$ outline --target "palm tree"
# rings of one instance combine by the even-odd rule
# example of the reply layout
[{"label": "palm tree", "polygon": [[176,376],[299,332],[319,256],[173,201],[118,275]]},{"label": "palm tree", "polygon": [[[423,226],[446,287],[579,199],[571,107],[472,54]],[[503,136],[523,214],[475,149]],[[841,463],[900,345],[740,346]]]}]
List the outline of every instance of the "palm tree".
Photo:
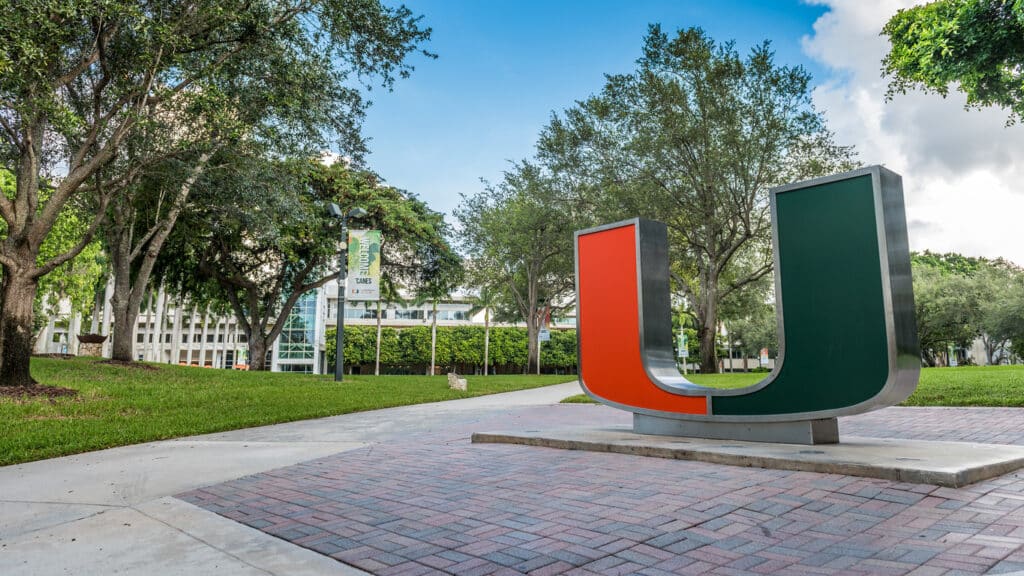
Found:
[{"label": "palm tree", "polygon": [[397,287],[393,280],[387,275],[382,275],[381,280],[381,292],[380,297],[377,301],[376,322],[376,339],[375,366],[374,375],[379,377],[381,351],[382,329],[382,303],[385,310],[391,303],[404,303],[404,300],[401,298]]},{"label": "palm tree", "polygon": [[476,296],[472,297],[471,301],[473,305],[468,314],[473,317],[481,311],[485,312],[484,313],[485,335],[483,365],[483,375],[486,376],[489,371],[489,344],[490,316],[491,310],[497,303],[499,293],[490,286],[484,285]]}]

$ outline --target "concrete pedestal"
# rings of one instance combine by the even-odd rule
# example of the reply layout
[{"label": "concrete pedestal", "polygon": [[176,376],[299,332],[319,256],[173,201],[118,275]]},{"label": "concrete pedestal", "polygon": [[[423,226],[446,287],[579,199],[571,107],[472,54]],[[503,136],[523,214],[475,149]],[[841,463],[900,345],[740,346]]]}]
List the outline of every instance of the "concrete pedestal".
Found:
[{"label": "concrete pedestal", "polygon": [[834,444],[839,442],[837,418],[787,422],[769,422],[745,423],[693,421],[658,417],[634,413],[633,428],[634,433],[667,436],[676,436],[698,438],[813,445],[818,444]]}]

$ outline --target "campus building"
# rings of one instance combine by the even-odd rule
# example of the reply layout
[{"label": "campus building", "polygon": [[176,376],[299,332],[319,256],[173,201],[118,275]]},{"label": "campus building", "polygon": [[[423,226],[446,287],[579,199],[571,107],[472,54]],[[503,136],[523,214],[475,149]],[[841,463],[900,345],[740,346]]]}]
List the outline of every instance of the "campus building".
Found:
[{"label": "campus building", "polygon": [[[234,314],[199,308],[187,302],[174,299],[161,292],[156,295],[152,306],[145,306],[138,318],[133,336],[135,359],[143,361],[226,369],[247,369],[251,361],[248,357],[248,341]],[[331,282],[302,296],[285,322],[284,327],[263,361],[270,370],[309,373],[329,373],[333,368],[326,366],[325,330],[336,326],[337,310],[337,282]],[[74,335],[83,332],[111,334],[110,287],[104,299],[106,304],[92,327],[82,327],[79,319],[65,308],[50,320],[39,336],[35,349],[37,353],[78,354],[79,345]],[[397,328],[430,325],[433,319],[433,304],[429,302],[417,305],[381,304],[381,322],[383,326]],[[473,306],[466,297],[456,296],[437,304],[437,326],[483,326],[484,312],[471,313]],[[345,325],[377,325],[377,303],[346,301]],[[554,320],[553,328],[575,328],[575,317]],[[103,346],[103,356],[110,356],[110,339]]]}]

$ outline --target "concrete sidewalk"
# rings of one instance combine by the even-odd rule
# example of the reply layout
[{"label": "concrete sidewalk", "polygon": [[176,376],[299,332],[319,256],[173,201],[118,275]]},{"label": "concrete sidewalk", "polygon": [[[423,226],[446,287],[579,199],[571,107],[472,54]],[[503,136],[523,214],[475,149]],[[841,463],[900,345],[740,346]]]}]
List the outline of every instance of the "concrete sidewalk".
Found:
[{"label": "concrete sidewalk", "polygon": [[450,430],[457,435],[469,435],[461,431],[479,420],[511,415],[532,406],[552,404],[579,392],[578,384],[572,383],[518,392],[345,415],[118,448],[0,468],[0,574],[217,574],[222,575],[277,574],[362,574],[358,570],[170,497],[182,492],[379,443]]}]

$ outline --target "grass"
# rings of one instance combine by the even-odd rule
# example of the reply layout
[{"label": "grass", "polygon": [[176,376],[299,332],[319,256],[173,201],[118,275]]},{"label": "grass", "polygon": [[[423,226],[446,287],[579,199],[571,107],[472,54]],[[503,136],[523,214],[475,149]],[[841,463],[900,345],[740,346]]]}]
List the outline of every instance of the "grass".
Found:
[{"label": "grass", "polygon": [[43,384],[78,389],[78,397],[51,400],[17,400],[0,397],[0,466],[135,443],[390,407],[463,398],[549,385],[574,380],[574,376],[526,376],[514,375],[468,376],[468,392],[449,390],[446,376],[351,376],[342,384],[335,383],[332,376],[231,371],[152,364],[156,371],[100,363],[94,358],[57,359],[33,358],[32,375]]},{"label": "grass", "polygon": [[[0,465],[5,465],[135,443],[397,406],[462,398],[537,387],[573,380],[574,376],[468,376],[469,392],[449,390],[445,376],[351,376],[339,385],[329,376],[229,371],[161,365],[152,370],[97,363],[97,359],[79,358],[68,360],[35,358],[32,365],[34,377],[42,383],[80,390],[78,398],[47,400],[16,400],[0,398]],[[915,406],[1001,406],[1024,407],[1024,366],[996,366],[923,369],[918,390],[902,405]],[[765,374],[737,373],[714,375],[691,375],[694,382],[714,387],[735,388],[758,382]],[[593,402],[584,395],[577,395],[562,402]]]},{"label": "grass", "polygon": [[923,368],[917,390],[901,405],[908,406],[991,406],[1024,407],[1024,366],[994,366],[943,368]]},{"label": "grass", "polygon": [[[1024,366],[997,366],[942,368],[923,368],[917,389],[901,406],[973,406],[1024,407]],[[767,374],[761,373],[727,373],[711,375],[688,375],[690,381],[707,386],[719,388],[735,388],[753,384],[761,380]],[[562,400],[566,403],[594,403],[587,395],[578,395]]]}]

